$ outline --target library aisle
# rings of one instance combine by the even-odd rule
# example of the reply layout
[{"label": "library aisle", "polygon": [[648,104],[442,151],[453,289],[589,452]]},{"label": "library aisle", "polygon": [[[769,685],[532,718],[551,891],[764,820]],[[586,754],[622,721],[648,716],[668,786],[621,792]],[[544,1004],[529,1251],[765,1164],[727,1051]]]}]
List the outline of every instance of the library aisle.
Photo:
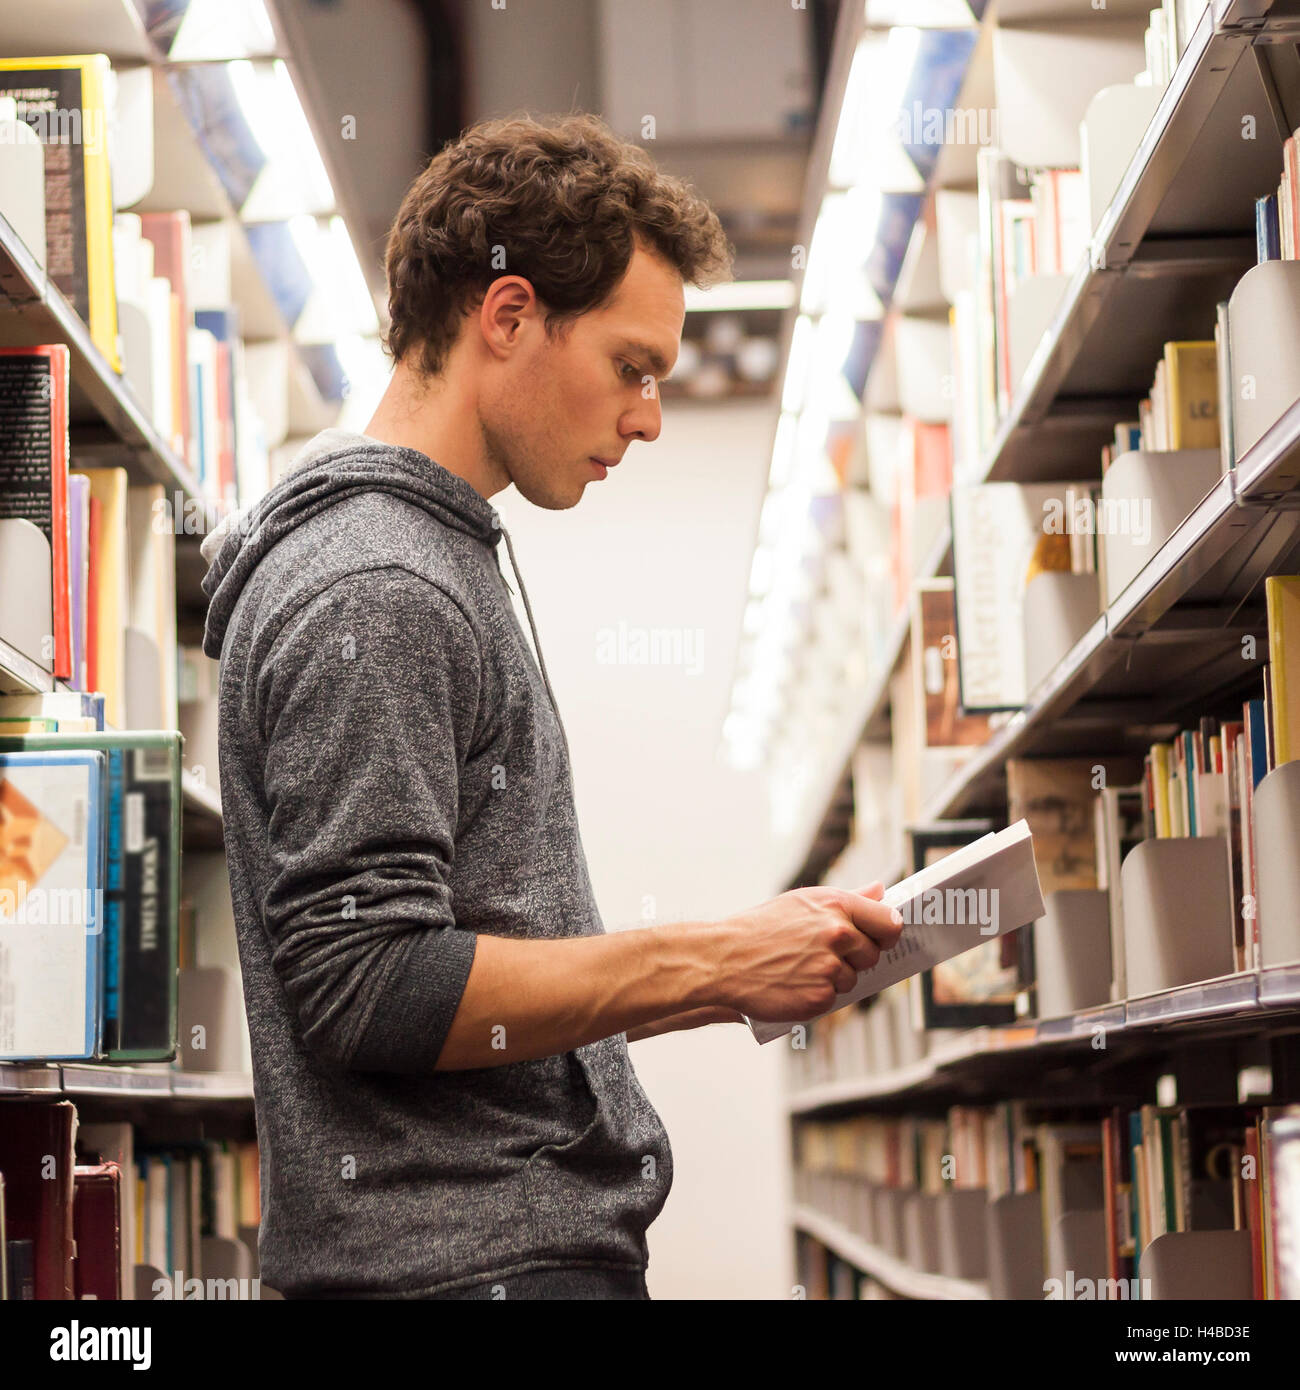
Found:
[{"label": "library aisle", "polygon": [[[1268,1360],[1300,1289],[1300,11],[1298,0],[501,0],[49,0],[0,11],[0,1302],[33,1301],[50,1358],[188,1362],[184,1342],[111,1343],[105,1327],[149,1328],[144,1303],[422,1299],[889,1300],[905,1319],[938,1299],[963,1331],[1013,1301],[1092,1302],[1083,1362]],[[51,1303],[132,1302],[71,1321]]]}]

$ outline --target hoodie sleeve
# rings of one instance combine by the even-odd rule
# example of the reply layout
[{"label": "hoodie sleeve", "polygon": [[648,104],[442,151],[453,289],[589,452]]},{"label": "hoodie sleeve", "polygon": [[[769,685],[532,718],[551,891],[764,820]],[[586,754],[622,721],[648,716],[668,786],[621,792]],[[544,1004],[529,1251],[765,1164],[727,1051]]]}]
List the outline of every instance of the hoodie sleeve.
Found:
[{"label": "hoodie sleeve", "polygon": [[437,586],[400,568],[384,568],[344,576],[304,606],[278,636],[258,678],[258,715],[266,749],[264,787],[267,804],[270,883],[265,908],[273,965],[296,1012],[306,1046],[335,1066],[358,1070],[424,1074],[432,1071],[462,996],[475,953],[476,935],[456,927],[448,882],[458,816],[459,771],[472,744],[481,690],[481,656],[476,637],[460,607]]}]

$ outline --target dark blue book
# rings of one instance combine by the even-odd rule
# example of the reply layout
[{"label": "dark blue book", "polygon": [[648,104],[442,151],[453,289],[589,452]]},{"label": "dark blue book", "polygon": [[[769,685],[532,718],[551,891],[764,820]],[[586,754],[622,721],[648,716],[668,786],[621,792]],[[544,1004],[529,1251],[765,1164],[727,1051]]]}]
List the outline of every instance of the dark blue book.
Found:
[{"label": "dark blue book", "polygon": [[1268,741],[1264,699],[1254,699],[1245,703],[1244,710],[1251,763],[1249,770],[1252,791],[1257,788],[1268,771],[1267,745]]},{"label": "dark blue book", "polygon": [[1276,194],[1256,199],[1255,207],[1256,219],[1257,259],[1258,263],[1281,259],[1280,231],[1279,214]]}]

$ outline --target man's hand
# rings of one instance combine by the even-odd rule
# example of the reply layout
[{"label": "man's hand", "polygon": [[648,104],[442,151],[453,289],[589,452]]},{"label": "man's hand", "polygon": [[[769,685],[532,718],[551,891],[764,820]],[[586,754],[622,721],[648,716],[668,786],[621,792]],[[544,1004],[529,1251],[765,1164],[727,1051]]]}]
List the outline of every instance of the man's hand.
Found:
[{"label": "man's hand", "polygon": [[902,934],[902,914],[880,902],[885,886],[877,882],[858,892],[822,887],[803,888],[788,892],[752,910],[718,924],[717,999],[758,1021],[781,1021],[813,1017],[829,1008],[837,995],[852,989],[859,972],[871,968]]}]

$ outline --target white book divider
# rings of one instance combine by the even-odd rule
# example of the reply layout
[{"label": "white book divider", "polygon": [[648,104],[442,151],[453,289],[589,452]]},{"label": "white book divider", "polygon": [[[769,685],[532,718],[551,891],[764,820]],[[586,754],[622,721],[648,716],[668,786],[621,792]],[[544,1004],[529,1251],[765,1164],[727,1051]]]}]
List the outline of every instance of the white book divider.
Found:
[{"label": "white book divider", "polygon": [[895,1258],[903,1258],[905,1249],[903,1223],[904,1201],[909,1194],[906,1190],[888,1187],[876,1188],[874,1200],[874,1227],[878,1247]]},{"label": "white book divider", "polygon": [[1129,452],[1117,456],[1103,477],[1096,525],[1105,553],[1106,602],[1111,604],[1184,521],[1222,474],[1219,449]]},{"label": "white book divider", "polygon": [[109,143],[112,194],[115,208],[131,208],[147,196],[152,188],[154,176],[154,87],[152,66],[142,65],[138,67],[114,66],[110,88],[113,126]]},{"label": "white book divider", "polygon": [[1260,782],[1253,795],[1254,843],[1258,897],[1257,906],[1261,964],[1266,967],[1300,962],[1300,853],[1300,760],[1279,765]]},{"label": "white book divider", "polygon": [[898,1065],[893,1024],[893,1014],[887,1000],[882,997],[873,1004],[867,1014],[869,1047],[868,1054],[868,1070],[877,1075],[894,1071]]},{"label": "white book divider", "polygon": [[991,1297],[998,1300],[1041,1300],[1043,1296],[1043,1251],[1041,1193],[1035,1192],[1004,1194],[987,1204],[985,1219],[989,1289]]},{"label": "white book divider", "polygon": [[172,1285],[172,1275],[164,1273],[153,1265],[140,1263],[134,1265],[134,1299],[138,1301],[151,1301],[159,1297],[155,1286],[158,1281],[164,1281],[170,1289]]},{"label": "white book divider", "polygon": [[1066,1210],[1056,1219],[1048,1233],[1046,1264],[1046,1278],[1060,1281],[1063,1291],[1072,1284],[1076,1289],[1082,1279],[1099,1280],[1108,1277],[1108,1265],[1105,1216],[1104,1210]]},{"label": "white book divider", "polygon": [[134,729],[170,728],[170,720],[163,715],[161,690],[162,660],[157,643],[152,636],[136,627],[129,626],[124,629],[125,694],[125,726]]},{"label": "white book divider", "polygon": [[1267,261],[1250,268],[1238,282],[1230,296],[1228,312],[1231,369],[1233,382],[1232,419],[1234,463],[1257,441],[1300,396],[1300,261]]},{"label": "white book divider", "polygon": [[1100,89],[1131,81],[1145,61],[1144,35],[1148,16],[1116,16],[1105,10],[1070,9],[1075,18],[1046,14],[1042,5],[1030,5],[1025,13],[1032,22],[1011,26],[1018,5],[1000,5],[993,46],[1000,146],[1006,155],[1019,164],[1033,168],[1074,168],[1080,164],[1080,127],[1091,100]]},{"label": "white book divider", "polygon": [[868,414],[896,415],[901,411],[895,344],[895,321],[888,321],[870,371],[863,403]]},{"label": "white book divider", "polygon": [[1234,970],[1228,847],[1223,836],[1148,839],[1136,845],[1123,861],[1121,872],[1127,988],[1130,999],[1231,974]]},{"label": "white book divider", "polygon": [[1052,891],[1044,895],[1045,915],[1033,924],[1034,954],[1039,1018],[1056,1018],[1106,1003],[1110,995],[1112,967],[1108,894],[1101,890],[1073,889]]},{"label": "white book divider", "polygon": [[44,145],[35,130],[16,115],[16,102],[12,97],[0,99],[0,214],[10,225],[33,259],[44,270],[46,262],[45,155]]},{"label": "white book divider", "polygon": [[988,1206],[986,1189],[954,1189],[945,1190],[937,1199],[939,1254],[939,1272],[953,1279],[982,1280],[988,1276],[988,1249],[985,1226],[985,1212]]},{"label": "white book divider", "polygon": [[194,965],[181,968],[178,973],[179,1063],[185,1071],[237,1073],[244,1069],[245,1061],[242,1044],[245,1026],[240,980],[230,968],[222,965]]},{"label": "white book divider", "polygon": [[1080,166],[1088,199],[1090,232],[1095,232],[1123,177],[1159,104],[1164,88],[1129,83],[1103,88],[1093,96],[1084,115],[1080,132]]},{"label": "white book divider", "polygon": [[[1236,1301],[1252,1299],[1251,1242],[1249,1230],[1209,1230],[1165,1233],[1155,1238],[1142,1253],[1139,1260],[1138,1277],[1140,1281],[1150,1280],[1149,1296],[1153,1300],[1197,1300]],[[1142,1283],[1142,1296],[1147,1298],[1147,1287]]]},{"label": "white book divider", "polygon": [[874,1196],[871,1184],[863,1178],[854,1177],[853,1230],[868,1244],[875,1244]]},{"label": "white book divider", "polygon": [[927,1273],[939,1273],[940,1266],[938,1216],[938,1195],[910,1190],[905,1196],[902,1206],[903,1240],[903,1257],[911,1269]]},{"label": "white book divider", "polygon": [[[252,1297],[251,1281],[254,1276],[254,1261],[250,1249],[242,1240],[215,1236],[202,1236],[201,1241],[201,1262],[205,1280],[222,1281],[225,1285],[224,1296],[228,1299],[247,1299]],[[222,1296],[221,1292],[214,1289],[214,1296]]]},{"label": "white book divider", "polygon": [[149,314],[143,305],[119,297],[117,309],[119,335],[124,378],[136,397],[146,417],[156,424],[154,392],[153,329]]},{"label": "white book divider", "polygon": [[50,544],[39,528],[25,518],[0,519],[0,638],[46,672],[54,672],[52,581],[52,556]]},{"label": "white book divider", "polygon": [[1071,278],[1069,274],[1037,274],[1028,276],[1017,284],[1009,296],[1007,304],[1007,328],[1011,377],[1012,382],[1018,384],[1023,378],[1029,363],[1052,319]]},{"label": "white book divider", "polygon": [[979,223],[978,194],[958,189],[940,189],[935,194],[936,227],[938,246],[940,287],[944,299],[951,304],[955,302],[959,294],[973,290],[973,261],[971,242],[978,239]]},{"label": "white book divider", "polygon": [[1044,571],[1035,575],[1025,587],[1023,602],[1023,623],[1025,635],[1025,690],[1031,693],[1043,678],[1053,670],[1095,622],[1100,612],[1099,575]]},{"label": "white book divider", "polygon": [[896,320],[894,332],[894,355],[899,405],[904,414],[928,423],[942,423],[951,419],[953,402],[946,386],[950,380],[951,366],[950,328],[946,318],[926,318],[904,315]]}]

